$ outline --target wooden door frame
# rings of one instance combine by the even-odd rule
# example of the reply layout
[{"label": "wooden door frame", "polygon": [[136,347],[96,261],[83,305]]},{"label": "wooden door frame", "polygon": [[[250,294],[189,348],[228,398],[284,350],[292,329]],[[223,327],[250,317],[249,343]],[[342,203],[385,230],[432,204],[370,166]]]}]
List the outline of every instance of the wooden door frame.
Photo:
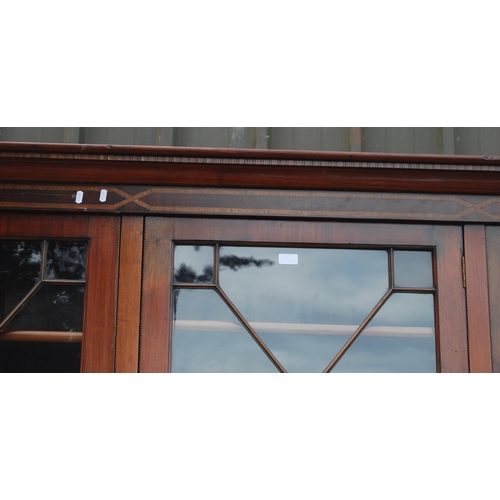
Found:
[{"label": "wooden door frame", "polygon": [[4,238],[35,238],[88,239],[86,281],[84,307],[81,372],[112,372],[114,364],[115,325],[117,292],[118,264],[119,217],[93,215],[61,215],[55,216],[44,214],[5,214],[0,215],[0,235]]},{"label": "wooden door frame", "polygon": [[227,219],[199,219],[147,217],[145,228],[145,255],[143,282],[140,372],[170,372],[170,360],[172,315],[170,311],[173,249],[176,241],[198,244],[247,242],[253,245],[264,244],[282,245],[335,246],[348,247],[352,245],[376,247],[398,246],[408,248],[424,247],[434,250],[436,258],[437,324],[438,336],[438,371],[449,372],[469,372],[465,302],[465,294],[462,285],[461,261],[462,257],[462,231],[460,227],[446,226],[297,221],[282,221]]}]

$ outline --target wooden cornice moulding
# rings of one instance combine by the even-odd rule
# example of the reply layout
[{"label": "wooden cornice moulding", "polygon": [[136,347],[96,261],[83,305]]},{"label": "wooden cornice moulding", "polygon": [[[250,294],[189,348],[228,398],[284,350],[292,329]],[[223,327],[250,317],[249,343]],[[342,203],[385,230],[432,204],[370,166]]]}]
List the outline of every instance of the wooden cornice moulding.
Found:
[{"label": "wooden cornice moulding", "polygon": [[332,191],[357,191],[419,193],[476,194],[491,195],[500,194],[500,157],[472,156],[420,155],[337,152],[168,147],[23,143],[0,142],[0,183],[37,183],[118,185],[223,188],[298,189]]}]

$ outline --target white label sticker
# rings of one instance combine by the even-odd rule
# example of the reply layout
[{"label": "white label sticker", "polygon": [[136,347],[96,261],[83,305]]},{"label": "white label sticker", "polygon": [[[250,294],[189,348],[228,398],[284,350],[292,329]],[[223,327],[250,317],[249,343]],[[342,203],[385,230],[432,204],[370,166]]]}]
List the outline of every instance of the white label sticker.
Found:
[{"label": "white label sticker", "polygon": [[297,265],[298,263],[298,254],[279,254],[279,264],[290,265]]},{"label": "white label sticker", "polygon": [[107,191],[106,189],[102,189],[100,193],[100,196],[99,201],[102,202],[106,202],[107,196]]},{"label": "white label sticker", "polygon": [[83,200],[83,198],[84,192],[79,190],[78,192],[77,190],[75,202],[78,204],[81,204]]}]

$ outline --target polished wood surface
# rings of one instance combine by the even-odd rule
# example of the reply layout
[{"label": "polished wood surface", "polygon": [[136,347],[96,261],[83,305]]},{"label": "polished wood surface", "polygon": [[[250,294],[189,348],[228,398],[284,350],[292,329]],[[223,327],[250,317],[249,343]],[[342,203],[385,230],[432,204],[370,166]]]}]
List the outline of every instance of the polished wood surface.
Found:
[{"label": "polished wood surface", "polygon": [[465,293],[462,284],[462,266],[463,244],[462,231],[460,227],[438,226],[433,228],[436,259],[435,275],[437,279],[436,287],[437,291],[437,311],[439,331],[438,339],[438,345],[440,368],[440,372],[469,372],[466,318]]},{"label": "polished wood surface", "polygon": [[143,231],[144,221],[143,217],[123,217],[121,223],[118,301],[117,318],[115,372],[137,372],[139,360],[139,343],[141,292],[143,245]]},{"label": "polished wood surface", "polygon": [[121,147],[107,146],[0,143],[0,180],[4,182],[48,183],[55,182],[108,185],[119,184],[164,186],[336,190],[423,193],[452,193],[494,195],[500,191],[500,158],[470,157],[431,155],[399,155],[363,153],[345,153],[306,151],[236,150],[201,148]]},{"label": "polished wood surface", "polygon": [[173,235],[174,221],[169,219],[146,217],[145,232],[144,263],[142,300],[140,351],[140,372],[165,372],[170,370],[171,322],[171,291],[173,248]]},{"label": "polished wood surface", "polygon": [[3,182],[52,183],[58,179],[66,183],[98,183],[104,186],[115,184],[171,186],[290,189],[369,191],[420,193],[451,193],[493,195],[500,191],[500,177],[497,172],[470,171],[385,169],[381,168],[366,169],[360,176],[360,169],[355,167],[318,167],[310,166],[296,167],[287,165],[275,166],[241,166],[237,164],[217,165],[179,164],[166,165],[155,162],[148,163],[139,161],[121,162],[110,160],[99,164],[92,160],[87,161],[75,160],[62,162],[42,160],[30,160],[10,159],[0,162],[0,178]]},{"label": "polished wood surface", "polygon": [[106,216],[95,216],[90,219],[89,235],[87,282],[85,305],[83,345],[82,350],[82,372],[112,372],[114,367],[114,349],[117,296],[119,232],[120,226],[120,221],[118,217]]},{"label": "polished wood surface", "polygon": [[466,283],[468,336],[469,342],[469,360],[471,372],[492,372],[492,366],[488,285],[486,250],[486,240],[485,227],[466,225],[464,229],[464,240]]}]

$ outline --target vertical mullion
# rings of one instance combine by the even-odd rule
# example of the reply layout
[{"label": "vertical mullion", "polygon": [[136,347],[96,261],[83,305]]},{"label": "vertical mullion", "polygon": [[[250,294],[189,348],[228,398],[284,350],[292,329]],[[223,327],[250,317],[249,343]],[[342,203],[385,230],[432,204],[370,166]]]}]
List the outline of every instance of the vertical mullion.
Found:
[{"label": "vertical mullion", "polygon": [[219,267],[220,249],[220,245],[217,243],[214,248],[214,258],[213,269],[214,283],[218,288],[219,286]]},{"label": "vertical mullion", "polygon": [[390,248],[388,253],[389,261],[389,289],[393,289],[395,285],[394,266],[394,249]]},{"label": "vertical mullion", "polygon": [[45,279],[45,273],[47,254],[48,247],[48,243],[46,239],[44,239],[42,243],[41,253],[40,274],[40,280],[42,283]]}]

